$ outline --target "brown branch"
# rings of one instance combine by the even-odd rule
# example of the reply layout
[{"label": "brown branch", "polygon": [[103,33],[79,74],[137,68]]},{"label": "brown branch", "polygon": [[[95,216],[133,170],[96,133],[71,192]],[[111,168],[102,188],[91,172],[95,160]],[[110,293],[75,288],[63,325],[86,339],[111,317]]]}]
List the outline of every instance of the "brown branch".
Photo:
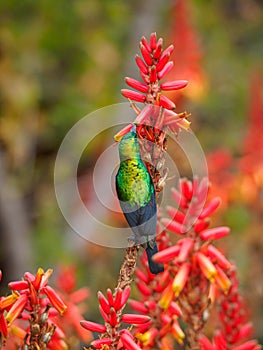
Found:
[{"label": "brown branch", "polygon": [[139,249],[140,245],[136,245],[134,246],[126,248],[126,252],[124,260],[120,270],[117,287],[118,288],[124,289],[125,287],[130,286],[133,280],[133,277],[136,266],[136,262]]}]

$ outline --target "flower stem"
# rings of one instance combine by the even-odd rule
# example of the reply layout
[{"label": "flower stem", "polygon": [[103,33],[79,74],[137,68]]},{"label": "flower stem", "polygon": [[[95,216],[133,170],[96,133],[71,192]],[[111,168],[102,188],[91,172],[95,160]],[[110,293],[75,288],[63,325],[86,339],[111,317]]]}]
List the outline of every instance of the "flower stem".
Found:
[{"label": "flower stem", "polygon": [[118,282],[116,289],[121,288],[123,291],[126,286],[130,286],[133,280],[134,270],[135,272],[136,263],[138,252],[140,246],[138,245],[134,245],[136,246],[129,247],[126,249],[126,253],[121,267],[119,275]]}]

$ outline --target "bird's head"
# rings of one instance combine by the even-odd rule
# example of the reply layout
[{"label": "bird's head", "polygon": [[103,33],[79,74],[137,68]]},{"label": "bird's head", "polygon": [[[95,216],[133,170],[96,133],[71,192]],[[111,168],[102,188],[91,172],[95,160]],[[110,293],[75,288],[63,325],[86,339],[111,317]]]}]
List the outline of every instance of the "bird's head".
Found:
[{"label": "bird's head", "polygon": [[124,135],[119,143],[119,149],[120,159],[123,160],[137,158],[141,157],[140,156],[140,151],[138,139],[137,140],[136,126],[134,126],[131,131]]}]

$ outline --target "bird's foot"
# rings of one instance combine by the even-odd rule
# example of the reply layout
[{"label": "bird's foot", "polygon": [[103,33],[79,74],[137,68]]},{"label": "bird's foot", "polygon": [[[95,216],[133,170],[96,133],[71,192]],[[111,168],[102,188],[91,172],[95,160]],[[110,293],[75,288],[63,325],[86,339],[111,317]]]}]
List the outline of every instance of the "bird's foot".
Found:
[{"label": "bird's foot", "polygon": [[132,247],[135,246],[135,237],[136,236],[132,235],[128,237],[128,247]]}]

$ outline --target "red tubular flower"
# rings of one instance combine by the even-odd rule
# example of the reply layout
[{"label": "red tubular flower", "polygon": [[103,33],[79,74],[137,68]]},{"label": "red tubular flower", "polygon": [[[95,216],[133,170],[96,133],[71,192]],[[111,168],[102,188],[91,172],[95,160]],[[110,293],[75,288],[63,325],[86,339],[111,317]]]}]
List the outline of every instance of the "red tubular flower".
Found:
[{"label": "red tubular flower", "polygon": [[133,309],[141,313],[147,314],[148,312],[148,308],[141,302],[134,300],[129,300],[129,304],[131,307]]},{"label": "red tubular flower", "polygon": [[181,265],[173,281],[172,288],[175,295],[176,296],[178,296],[184,287],[186,283],[191,269],[191,265],[189,263],[185,263]]},{"label": "red tubular flower", "polygon": [[61,314],[63,314],[67,308],[67,307],[58,294],[52,287],[48,286],[47,286],[43,288],[43,292],[46,294],[52,306],[54,306],[57,311]]},{"label": "red tubular flower", "polygon": [[211,343],[207,337],[203,335],[201,335],[199,340],[199,344],[200,344],[202,349],[205,350],[216,350],[214,346]]},{"label": "red tubular flower", "polygon": [[221,226],[223,227],[219,227],[207,230],[200,233],[200,237],[204,240],[214,240],[219,239],[229,234],[230,230],[229,227]]},{"label": "red tubular flower", "polygon": [[194,239],[190,238],[186,238],[181,240],[177,243],[180,245],[180,252],[176,260],[177,263],[181,263],[187,260],[194,245]]},{"label": "red tubular flower", "polygon": [[3,337],[5,339],[7,338],[8,332],[8,327],[7,322],[4,316],[3,312],[0,311],[0,333]]},{"label": "red tubular flower", "polygon": [[122,89],[121,92],[123,96],[129,99],[139,102],[145,102],[146,98],[146,96],[140,93],[136,92],[132,90],[126,89]]},{"label": "red tubular flower", "polygon": [[162,90],[176,90],[186,87],[188,83],[188,81],[184,80],[177,80],[173,81],[167,82],[161,84],[160,86]]},{"label": "red tubular flower", "polygon": [[174,103],[167,97],[163,95],[162,94],[159,98],[159,102],[160,106],[164,107],[166,109],[171,110],[175,108],[176,107]]},{"label": "red tubular flower", "polygon": [[141,347],[137,344],[134,342],[133,338],[128,335],[129,334],[123,333],[122,333],[120,337],[121,341],[127,350],[141,350]]},{"label": "red tubular flower", "polygon": [[0,310],[6,310],[10,308],[17,300],[19,296],[18,294],[12,293],[11,295],[4,297],[0,299]]},{"label": "red tubular flower", "polygon": [[141,92],[145,92],[144,93],[148,92],[148,86],[146,84],[142,83],[139,81],[132,78],[126,77],[125,80],[126,83],[130,86]]},{"label": "red tubular flower", "polygon": [[207,255],[214,259],[220,267],[221,267],[226,270],[228,270],[231,266],[231,264],[226,258],[217,248],[212,245],[209,245],[207,248]]},{"label": "red tubular flower", "polygon": [[14,290],[18,290],[16,291],[26,289],[28,288],[28,282],[26,281],[15,281],[13,282],[9,282],[8,286],[10,288],[8,289]]},{"label": "red tubular flower", "polygon": [[212,282],[214,282],[214,279],[217,273],[217,271],[214,265],[208,257],[201,253],[197,253],[196,255],[197,261],[202,271],[206,277],[208,279]]},{"label": "red tubular flower", "polygon": [[177,342],[181,345],[183,345],[183,341],[185,337],[185,335],[180,326],[179,325],[178,321],[176,320],[172,322],[174,323],[173,324],[171,329],[171,333]]},{"label": "red tubular flower", "polygon": [[221,199],[219,197],[215,197],[207,204],[200,215],[200,219],[203,219],[209,216],[215,212],[220,205],[221,203]]},{"label": "red tubular flower", "polygon": [[99,291],[98,293],[98,297],[99,303],[104,312],[107,314],[110,312],[110,306],[108,301],[105,296],[104,296],[102,292]]},{"label": "red tubular flower", "polygon": [[174,258],[177,257],[180,251],[180,247],[176,245],[175,245],[160,251],[154,255],[152,259],[156,262],[159,263],[166,263],[170,261]]},{"label": "red tubular flower", "polygon": [[232,350],[260,350],[261,348],[261,347],[256,340],[251,340],[249,341],[248,341],[238,346],[233,347]]},{"label": "red tubular flower", "polygon": [[23,294],[22,296],[21,294],[12,306],[5,317],[7,324],[10,325],[21,313],[25,306],[28,301],[28,296],[27,294]]},{"label": "red tubular flower", "polygon": [[99,324],[94,322],[82,320],[83,321],[80,321],[81,326],[86,329],[92,332],[104,333],[106,330],[106,326],[104,325]]},{"label": "red tubular flower", "polygon": [[167,310],[169,307],[174,297],[174,294],[172,284],[170,283],[163,292],[160,300],[159,301],[159,305],[162,309]]},{"label": "red tubular flower", "polygon": [[161,222],[165,227],[168,230],[172,232],[180,235],[184,235],[186,232],[186,230],[185,226],[175,221],[171,221],[170,219],[163,218],[161,221]]},{"label": "red tubular flower", "polygon": [[145,296],[150,296],[152,292],[150,288],[143,282],[141,281],[137,281],[136,284],[139,291]]},{"label": "red tubular flower", "polygon": [[98,339],[91,342],[91,344],[94,348],[99,349],[104,348],[105,350],[105,346],[109,346],[108,347],[112,344],[112,340],[109,338],[100,338],[102,339]]},{"label": "red tubular flower", "polygon": [[129,314],[123,314],[121,318],[121,321],[125,323],[134,324],[143,324],[151,320],[151,318],[147,316],[143,315]]}]

